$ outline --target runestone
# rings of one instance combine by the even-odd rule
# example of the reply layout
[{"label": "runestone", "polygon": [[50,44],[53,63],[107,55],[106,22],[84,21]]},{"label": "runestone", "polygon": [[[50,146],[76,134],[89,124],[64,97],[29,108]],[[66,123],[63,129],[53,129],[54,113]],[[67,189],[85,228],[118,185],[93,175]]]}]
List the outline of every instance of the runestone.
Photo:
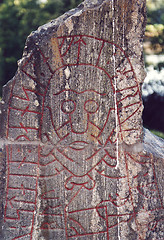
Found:
[{"label": "runestone", "polygon": [[[0,239],[13,240],[45,240],[55,239],[60,240],[125,240],[164,239],[162,227],[163,202],[162,197],[162,168],[163,164],[162,155],[154,154],[149,143],[143,143],[148,130],[144,132],[142,124],[142,110],[141,85],[145,76],[142,52],[142,43],[145,26],[145,0],[130,1],[88,0],[62,16],[41,27],[28,37],[22,58],[19,62],[16,75],[4,88],[1,117],[2,121],[1,138],[3,142],[1,157],[2,167],[0,185],[2,189],[1,230]],[[160,151],[164,151],[162,140],[158,139],[161,146]]]}]

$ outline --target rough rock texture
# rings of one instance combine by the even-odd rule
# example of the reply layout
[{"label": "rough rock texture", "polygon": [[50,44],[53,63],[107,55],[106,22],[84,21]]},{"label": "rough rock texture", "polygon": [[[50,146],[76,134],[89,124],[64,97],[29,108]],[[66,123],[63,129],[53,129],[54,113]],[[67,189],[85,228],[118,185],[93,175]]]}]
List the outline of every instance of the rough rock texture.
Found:
[{"label": "rough rock texture", "polygon": [[163,154],[155,155],[147,137],[149,133],[143,131],[141,117],[142,113],[141,86],[145,76],[142,52],[142,43],[145,26],[145,1],[140,0],[124,1],[98,0],[100,1],[86,1],[77,8],[70,11],[56,20],[41,27],[30,35],[27,40],[23,56],[18,65],[18,70],[15,76],[4,88],[1,119],[2,123],[1,134],[3,173],[0,180],[2,197],[1,222],[1,239],[12,240],[18,239],[25,240],[49,239],[96,240],[106,240],[163,239],[162,222],[162,179]]}]

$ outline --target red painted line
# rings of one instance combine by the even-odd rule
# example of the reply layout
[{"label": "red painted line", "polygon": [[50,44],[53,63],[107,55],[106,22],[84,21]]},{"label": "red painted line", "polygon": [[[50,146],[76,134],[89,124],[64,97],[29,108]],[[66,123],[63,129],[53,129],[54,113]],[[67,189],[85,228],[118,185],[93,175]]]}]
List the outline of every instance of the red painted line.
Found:
[{"label": "red painted line", "polygon": [[108,151],[105,149],[104,149],[107,154],[111,159],[115,159],[116,161],[117,158],[110,155]]},{"label": "red painted line", "polygon": [[48,63],[47,62],[49,58],[50,57],[45,57],[41,50],[40,51],[40,47],[38,50],[41,54],[44,60],[44,63]]},{"label": "red painted line", "polygon": [[6,193],[6,197],[5,201],[6,201],[4,213],[4,222],[6,222],[6,218],[7,206],[9,190],[9,181],[10,167],[9,162],[10,164],[10,159],[9,158],[11,157],[12,158],[12,146],[10,146],[11,150],[10,149],[10,154],[11,156],[9,156],[9,146],[6,146],[6,150],[7,160],[7,184],[6,182],[7,188]]},{"label": "red painted line", "polygon": [[52,154],[54,150],[54,146],[51,151],[47,154],[40,153],[40,156],[43,157],[47,157],[51,155],[52,155]]},{"label": "red painted line", "polygon": [[151,198],[156,199],[160,199],[160,197],[158,197],[158,198],[154,196],[155,197],[149,196],[145,195],[147,194],[142,193],[141,189],[143,189],[139,187],[141,186],[137,186],[136,188],[141,195],[148,199],[153,199]]},{"label": "red painted line", "polygon": [[124,121],[120,122],[120,124],[122,124],[128,120],[130,118],[140,109],[141,105],[131,114],[131,115],[127,117]]},{"label": "red painted line", "polygon": [[86,234],[86,231],[82,225],[77,221],[74,219],[69,217],[69,220],[73,221],[74,223],[80,227],[80,229],[82,229]]},{"label": "red painted line", "polygon": [[[124,55],[128,61],[131,67],[131,72],[132,70],[134,74],[134,78],[135,78],[137,83],[138,83],[136,77],[135,73],[129,58],[126,53],[121,47],[114,43],[107,40],[98,38],[98,37],[87,35],[71,35],[73,36],[69,35],[64,35],[66,36],[56,37],[59,39],[64,38],[64,39],[68,38],[79,37],[83,38],[81,37],[85,37],[97,40],[102,41],[105,43],[105,42],[115,46],[116,48],[120,49],[121,53],[122,51]],[[128,71],[130,71],[129,69]],[[138,85],[139,87],[139,84]]]},{"label": "red painted line", "polygon": [[116,91],[116,93],[124,91],[131,89],[135,90],[136,87],[137,89],[136,90],[138,91],[138,85],[134,85],[134,86],[124,88]]},{"label": "red painted line", "polygon": [[103,159],[103,162],[108,166],[112,168],[115,168],[117,166],[117,162],[115,165],[110,165],[112,164],[106,163],[108,162]]},{"label": "red painted line", "polygon": [[21,185],[21,190],[23,191],[23,195],[25,195],[25,189],[23,183]]},{"label": "red painted line", "polygon": [[[57,173],[52,175],[46,175],[48,176],[42,175],[40,175],[40,178],[52,178],[60,174],[60,172],[58,170]],[[55,168],[55,170],[56,170],[56,169]],[[61,171],[62,173],[62,170]]]},{"label": "red painted line", "polygon": [[104,46],[104,42],[103,40],[102,44],[99,54],[96,64],[96,66],[98,66],[101,54],[102,50]]},{"label": "red painted line", "polygon": [[144,174],[144,177],[148,175],[148,172]]},{"label": "red painted line", "polygon": [[140,239],[142,239],[140,233],[138,223],[136,217],[136,213],[135,208],[133,202],[133,198],[131,189],[132,189],[130,185],[129,174],[128,159],[127,161],[126,153],[124,153],[125,161],[127,175],[127,179],[129,188],[130,199],[133,209],[134,219],[137,229],[139,236]]},{"label": "red painted line", "polygon": [[136,105],[138,105],[138,103],[141,107],[142,102],[140,101],[138,102],[136,102],[132,104],[126,105],[128,106],[124,106],[120,108],[119,109],[119,110],[130,107]]},{"label": "red painted line", "polygon": [[[96,210],[96,208],[94,206],[93,208],[89,208],[85,209],[86,208],[83,209],[71,211],[68,211],[69,214],[78,213],[79,212],[83,212],[87,211]],[[105,207],[100,207],[103,208]],[[81,189],[82,189],[82,188],[81,187]]]},{"label": "red painted line", "polygon": [[119,103],[126,99],[130,97],[134,97],[133,98],[138,94],[139,94],[139,90],[138,89],[135,93],[127,95],[127,96],[118,101],[117,100],[117,105],[119,105]]},{"label": "red painted line", "polygon": [[[30,162],[22,161],[24,162],[16,161],[10,161],[11,165],[13,163],[19,163],[21,164],[17,167],[20,168],[23,163],[27,164],[36,165],[38,164],[34,162]],[[25,156],[25,158],[26,158],[26,157]]]},{"label": "red painted line", "polygon": [[[114,225],[109,227],[109,229],[110,229],[117,226],[121,223],[126,222],[128,223],[129,222],[133,219],[133,216],[131,217],[127,220],[123,220],[118,223],[114,224]],[[141,239],[140,238],[140,240],[141,240]],[[142,238],[142,240],[143,240],[143,239]]]},{"label": "red painted line", "polygon": [[[56,129],[55,128],[53,121],[52,111],[50,107],[47,106],[46,108],[49,110],[51,121],[51,123],[53,127],[55,132],[60,139],[61,139]],[[43,115],[43,111],[42,109],[42,113]],[[43,116],[41,117],[43,118]],[[44,108],[44,107],[43,106],[43,108]],[[44,119],[42,119],[42,120],[43,120]]]},{"label": "red painted line", "polygon": [[11,199],[7,199],[7,200],[12,208],[13,208],[12,201],[15,201],[13,199],[17,198],[16,197],[16,196],[12,197]]},{"label": "red painted line", "polygon": [[76,162],[75,161],[64,154],[62,150],[61,152],[61,150],[57,148],[58,152],[59,152],[70,161],[72,162]]},{"label": "red painted line", "polygon": [[60,50],[63,46],[64,42],[66,38],[64,36],[61,44],[59,47]]},{"label": "red painted line", "polygon": [[[15,190],[22,190],[22,186],[21,188],[12,187],[8,187],[8,189]],[[35,191],[35,189],[24,188],[25,190],[30,191]]]},{"label": "red painted line", "polygon": [[31,237],[30,236],[30,233],[28,234],[27,234],[11,239],[14,240],[27,236]]},{"label": "red painted line", "polygon": [[32,58],[34,54],[32,53],[31,55],[27,60],[22,67],[23,68],[29,63]]},{"label": "red painted line", "polygon": [[[60,129],[61,129],[65,126],[70,123],[70,121],[66,121],[65,123],[61,125],[57,130],[56,128],[56,131],[60,131]],[[52,115],[52,112],[51,113]],[[55,127],[54,126],[54,128],[55,128]]]},{"label": "red painted line", "polygon": [[[55,190],[51,190],[47,192],[46,192],[41,195],[41,199],[50,199],[46,197],[46,198],[43,196],[47,195],[47,194],[52,192],[55,193]],[[49,198],[52,199],[60,199],[58,198]]]},{"label": "red painted line", "polygon": [[25,116],[23,115],[28,112],[31,113],[38,114],[38,115],[42,113],[35,111],[29,110],[28,111],[29,107],[28,105],[24,110],[22,109],[17,108],[13,107],[9,107],[10,110],[13,110],[22,112],[21,116]]},{"label": "red painted line", "polygon": [[145,162],[137,161],[129,152],[125,152],[133,161],[139,164],[148,164],[149,163],[150,165],[150,162]]},{"label": "red painted line", "polygon": [[133,129],[125,129],[121,131],[123,132],[136,131],[140,130],[138,129],[136,129],[132,128]]},{"label": "red painted line", "polygon": [[32,240],[33,236],[31,235],[33,235],[34,227],[35,214],[37,207],[37,199],[38,195],[37,197],[38,192],[37,191],[38,187],[39,175],[39,166],[40,152],[41,147],[39,145],[38,147],[38,166],[36,179],[36,183],[35,194],[36,192],[35,197],[35,208],[33,213],[32,224],[30,235],[30,240]]},{"label": "red painted line", "polygon": [[75,42],[74,43],[74,44],[78,44],[78,51],[77,60],[77,64],[78,66],[80,56],[81,46],[82,42],[85,46],[87,44],[85,42],[82,38],[82,36],[78,36],[81,38]]},{"label": "red painted line", "polygon": [[30,139],[25,135],[21,135],[17,137],[16,140],[18,140],[23,137],[24,138],[28,141],[30,141]]},{"label": "red painted line", "polygon": [[20,126],[22,127],[14,126],[9,126],[9,128],[18,129],[23,129],[27,132],[25,133],[28,133],[27,129],[30,130],[39,130],[39,128],[29,127],[22,126],[24,125],[20,122]]},{"label": "red painted line", "polygon": [[[66,53],[64,53],[60,56],[63,57],[66,55],[70,48],[74,40],[74,37],[73,37],[68,47],[65,52]],[[61,51],[62,46],[59,48]],[[62,39],[65,40],[65,38]],[[63,41],[63,43],[64,43],[64,42]]]},{"label": "red painted line", "polygon": [[111,239],[108,237],[110,237],[109,234],[109,229],[108,231],[109,225],[108,220],[107,207],[105,206],[106,219],[107,231],[107,240]]},{"label": "red painted line", "polygon": [[127,178],[127,176],[119,176],[117,177],[113,176],[109,176],[105,174],[101,173],[105,171],[104,168],[101,172],[96,169],[95,169],[97,172],[98,173],[104,177],[106,177],[110,179],[118,179]]},{"label": "red painted line", "polygon": [[[50,213],[47,213],[45,212],[51,209],[56,209],[62,207],[62,205],[59,205],[54,207],[48,206],[40,215],[48,214],[49,215],[49,214]],[[62,216],[62,214],[61,214],[55,214],[56,215],[59,216],[57,215]],[[55,199],[60,199],[58,198],[52,198]],[[51,214],[50,215],[53,215],[54,215],[54,214]]]},{"label": "red painted line", "polygon": [[26,158],[25,156],[18,167],[19,169],[25,161],[26,159]]},{"label": "red painted line", "polygon": [[104,146],[105,147],[108,143],[109,141],[112,145],[113,143],[110,138],[111,138],[112,134],[113,136],[114,129],[113,129],[110,134],[105,143]]},{"label": "red painted line", "polygon": [[14,174],[10,173],[10,176],[20,176],[25,177],[36,178],[38,177],[34,175],[20,174]]},{"label": "red painted line", "polygon": [[111,108],[110,109],[108,112],[108,114],[104,125],[102,129],[97,138],[99,138],[103,132],[106,126],[109,119],[109,116],[112,110],[113,110],[115,109]]},{"label": "red painted line", "polygon": [[[36,79],[38,78],[35,78],[26,72],[25,70],[21,69],[24,74],[25,74],[35,82],[41,86],[41,87],[46,88],[46,86],[41,83]],[[24,100],[25,100],[25,99],[24,98]]]},{"label": "red painted line", "polygon": [[20,210],[16,210],[17,214],[17,218],[6,217],[7,220],[20,220],[20,212],[25,212],[32,213],[35,211],[31,210],[22,210],[18,209]]},{"label": "red painted line", "polygon": [[39,50],[38,50],[41,54],[44,60],[44,64],[45,62],[48,67],[51,73],[53,73],[53,72],[48,62],[49,58],[50,57],[45,57],[43,53],[39,47]]},{"label": "red painted line", "polygon": [[[29,92],[35,93],[37,95],[44,97],[45,94],[43,94],[35,90],[30,89],[26,88],[25,90]],[[14,96],[14,95],[13,94],[13,96]]]},{"label": "red painted line", "polygon": [[93,125],[95,127],[100,131],[101,131],[103,130],[96,125],[94,124],[96,123],[94,123],[89,120],[89,124]]},{"label": "red painted line", "polygon": [[[103,68],[98,66],[92,65],[94,64],[84,63],[77,63],[79,64],[75,63],[77,64],[63,64],[63,66],[58,67],[54,72],[54,73],[63,68],[69,66],[78,66],[76,65],[81,66],[92,66],[101,70],[107,75],[110,81],[111,85],[113,91],[115,91],[113,84],[112,79],[108,72]],[[95,91],[95,92],[100,94],[101,95],[107,95],[107,93],[100,93]],[[50,80],[49,83],[50,85]],[[59,92],[58,94],[60,94]]]},{"label": "red painted line", "polygon": [[[35,203],[36,202],[32,202],[23,200],[13,200],[15,202],[23,203],[27,204],[31,204],[34,205]],[[14,199],[16,197],[15,195]],[[9,200],[11,201],[12,199]],[[20,211],[21,211],[21,210],[20,209]]]},{"label": "red painted line", "polygon": [[38,164],[42,167],[48,166],[49,165],[55,162],[56,160],[56,158],[54,159],[48,163],[44,164],[40,164],[42,163]]},{"label": "red painted line", "polygon": [[75,233],[77,236],[79,234],[77,230],[73,227],[69,227],[69,229],[72,229]]}]

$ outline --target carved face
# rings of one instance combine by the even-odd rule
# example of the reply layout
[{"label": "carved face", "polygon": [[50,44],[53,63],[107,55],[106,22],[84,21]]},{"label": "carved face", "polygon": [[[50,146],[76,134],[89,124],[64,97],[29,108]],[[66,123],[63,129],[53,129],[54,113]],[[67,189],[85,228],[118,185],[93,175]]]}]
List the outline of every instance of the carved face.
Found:
[{"label": "carved face", "polygon": [[[114,101],[109,77],[101,70],[94,67],[87,66],[87,68],[82,66],[73,66],[62,69],[55,74],[48,89],[47,96],[45,103],[45,114],[49,114],[51,123],[47,132],[48,137],[55,146],[54,153],[59,162],[76,175],[85,175],[97,164],[98,164],[105,155],[103,148],[108,142],[110,134],[114,128]],[[87,75],[89,71],[90,77],[89,81]],[[58,83],[59,75],[61,80]]]}]

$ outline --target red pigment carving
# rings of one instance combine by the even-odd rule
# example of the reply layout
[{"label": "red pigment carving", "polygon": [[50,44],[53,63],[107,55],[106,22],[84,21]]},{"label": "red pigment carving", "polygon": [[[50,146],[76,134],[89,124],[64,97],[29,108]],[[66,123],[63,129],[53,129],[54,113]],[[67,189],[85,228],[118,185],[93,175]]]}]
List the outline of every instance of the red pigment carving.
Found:
[{"label": "red pigment carving", "polygon": [[[40,57],[42,63],[49,73],[49,79],[42,84],[39,79],[32,70],[37,67],[33,53],[27,60],[21,69],[27,81],[31,79],[39,86],[38,90],[27,87],[23,81],[21,84],[22,93],[14,91],[17,87],[17,79],[13,83],[9,100],[9,104],[7,120],[7,138],[13,137],[16,140],[25,140],[29,141],[28,152],[33,154],[32,141],[31,135],[36,132],[40,138],[42,137],[44,113],[45,109],[48,111],[50,118],[50,124],[58,140],[56,144],[52,142],[48,132],[44,133],[51,147],[49,150],[45,150],[43,146],[37,146],[37,161],[32,160],[27,160],[27,153],[19,146],[15,146],[18,153],[22,154],[20,162],[13,154],[13,145],[6,146],[7,162],[7,186],[5,212],[4,215],[5,224],[10,223],[10,233],[13,229],[13,236],[12,240],[24,237],[31,240],[35,226],[35,211],[40,217],[44,216],[49,216],[50,220],[44,220],[41,224],[40,228],[44,231],[53,231],[59,229],[65,232],[65,239],[69,239],[82,236],[101,235],[105,239],[110,240],[110,230],[115,228],[119,223],[134,221],[140,233],[140,226],[137,219],[137,213],[134,206],[134,202],[133,190],[137,191],[142,198],[148,199],[147,191],[155,194],[149,197],[156,198],[159,202],[159,206],[148,210],[154,212],[163,208],[155,174],[155,170],[151,156],[140,156],[138,159],[128,152],[124,152],[125,166],[125,174],[110,174],[112,171],[117,170],[117,157],[110,154],[110,147],[117,141],[112,139],[116,129],[109,129],[110,116],[116,111],[115,107],[108,109],[103,124],[100,125],[92,120],[92,116],[101,110],[101,104],[96,100],[107,96],[107,92],[102,92],[93,88],[79,91],[76,89],[60,89],[51,96],[53,98],[63,94],[67,94],[76,96],[80,99],[84,100],[81,106],[85,119],[86,126],[82,131],[75,129],[73,116],[78,108],[78,100],[68,99],[62,99],[60,109],[65,117],[65,122],[56,127],[54,116],[54,108],[46,103],[46,98],[49,93],[49,88],[55,74],[60,70],[70,67],[91,67],[98,71],[102,71],[107,77],[114,96],[114,94],[124,93],[127,90],[133,90],[133,92],[117,100],[117,112],[119,127],[119,134],[123,140],[123,131],[127,131],[138,130],[129,128],[122,130],[122,125],[139,111],[141,104],[141,97],[140,88],[132,65],[127,55],[118,45],[108,41],[91,36],[83,35],[78,35],[74,36],[66,36],[58,37],[61,62],[61,66],[57,66],[57,69],[53,70],[49,61],[49,57],[37,46],[37,53]],[[107,199],[103,196],[99,203],[92,207],[88,205],[88,207],[81,206],[77,209],[71,209],[76,203],[81,201],[80,194],[90,191],[91,195],[95,188],[96,184],[101,188],[98,181],[93,176],[100,178],[102,183],[106,181],[112,181],[125,179],[128,185],[128,195],[121,198],[118,194],[110,193]],[[111,76],[107,69],[111,62],[108,58],[105,66],[101,66],[101,58],[106,44],[116,49],[114,56],[117,57],[117,51],[121,52],[123,58],[128,62],[129,68],[116,69],[115,75]],[[82,58],[82,52],[88,48],[88,42],[93,40],[99,42],[99,47],[94,64],[90,62],[86,63]],[[81,220],[85,217],[90,220],[93,213],[100,219],[101,230],[96,229],[94,230],[87,226],[83,226]],[[115,89],[114,80],[123,77],[129,79],[133,84],[120,89]],[[132,185],[131,177],[134,181],[140,178],[146,179],[149,174],[150,167],[152,170],[154,181],[145,182],[144,186],[139,185],[135,186]],[[143,171],[134,176],[130,176],[129,169],[129,161],[133,162],[135,166],[143,167]],[[77,57],[73,63],[66,64],[66,60],[70,53],[72,48],[77,47]],[[23,121],[27,114],[33,118],[39,119],[39,127],[33,126]],[[127,110],[134,105],[136,109],[129,114],[125,120],[121,120],[120,112],[123,108]],[[44,180],[47,184],[51,181],[50,188],[43,192],[37,192],[40,186],[39,182]],[[64,189],[69,196],[65,204],[64,196],[59,196],[57,190],[60,185]],[[120,103],[129,98],[134,98],[137,96],[138,100],[120,108]],[[128,203],[130,201],[131,211],[119,214],[119,209]],[[20,236],[15,232],[19,224],[24,230],[27,226],[28,232]],[[79,156],[83,154],[83,166],[80,173],[77,169],[81,167],[82,162],[79,162],[73,155]],[[21,219],[22,215],[31,219],[21,226]],[[26,173],[24,164],[28,165],[30,169],[34,169],[33,173]],[[155,221],[148,226],[154,230],[157,226],[159,221]],[[34,99],[39,99],[40,106],[36,108],[32,96],[37,97]],[[18,114],[19,120],[11,124],[12,120],[13,114]],[[91,142],[82,137],[90,131]],[[37,202],[37,198],[45,208],[38,209]],[[116,223],[111,224],[111,218],[119,219],[123,219]],[[70,134],[78,136],[75,140],[69,141]],[[18,134],[12,135],[12,129],[18,129]],[[110,209],[111,205],[117,212],[111,214]],[[27,194],[31,194],[31,201],[26,198]],[[85,99],[90,94],[95,97]],[[41,76],[44,77],[46,73],[41,71]],[[141,206],[147,213],[148,211],[145,206]],[[96,163],[92,164],[92,159],[96,159]],[[85,156],[89,150],[89,145],[91,150],[89,154]],[[17,179],[20,184],[14,185]],[[64,180],[65,181],[62,186],[59,184]],[[28,182],[34,182],[29,187]],[[63,145],[64,140],[69,144]],[[69,132],[64,132],[65,127]],[[69,44],[65,45],[69,38]],[[17,172],[13,172],[15,168],[17,168]],[[45,174],[53,169],[51,173]],[[128,74],[133,75],[132,79]],[[48,205],[50,200],[52,205]]]}]

